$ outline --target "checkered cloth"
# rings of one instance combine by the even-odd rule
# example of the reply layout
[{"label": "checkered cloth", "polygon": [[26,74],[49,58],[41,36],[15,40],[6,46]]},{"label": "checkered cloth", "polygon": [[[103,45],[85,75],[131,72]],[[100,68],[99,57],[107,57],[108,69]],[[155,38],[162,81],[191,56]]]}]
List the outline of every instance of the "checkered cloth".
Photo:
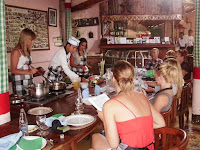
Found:
[{"label": "checkered cloth", "polygon": [[0,0],[0,94],[3,93],[9,92],[8,91],[8,74],[7,57],[6,42],[5,27],[6,27],[5,24],[5,2],[4,0]]},{"label": "checkered cloth", "polygon": [[157,67],[160,63],[163,63],[163,60],[158,58],[154,61],[152,60],[151,60],[147,63],[146,68],[148,70],[152,70]]},{"label": "checkered cloth", "polygon": [[195,3],[196,3],[195,8],[196,8],[195,11],[196,12],[195,17],[195,39],[194,54],[194,67],[200,67],[200,14],[199,16],[200,12],[200,1],[198,0],[196,0]]},{"label": "checkered cloth", "polygon": [[[26,74],[20,75],[14,74],[12,75],[13,77],[12,83],[13,85],[13,92],[18,95],[24,95],[26,94],[26,90],[25,90],[28,86],[29,85],[33,84],[33,75],[24,75]],[[26,58],[25,56],[26,61],[21,68],[18,69],[20,70],[29,70],[29,65],[31,65],[32,61],[32,60],[31,56],[27,56]],[[21,57],[24,57],[22,54]],[[21,60],[23,59],[19,59],[19,61]]]},{"label": "checkered cloth", "polygon": [[65,11],[65,28],[66,34],[65,32],[66,36],[66,43],[67,41],[72,34],[72,23],[71,18],[72,20],[71,15],[71,9],[70,8],[66,8]]},{"label": "checkered cloth", "polygon": [[54,68],[55,67],[52,66],[48,67],[48,72],[46,74],[48,79],[50,79],[52,81],[62,81],[63,75],[63,71],[62,66],[58,66]]},{"label": "checkered cloth", "polygon": [[[82,56],[81,56],[76,52],[73,53],[74,60],[74,64],[80,66],[86,66],[87,62],[86,55]],[[88,75],[88,71],[86,72],[81,68],[71,67],[72,71],[73,71],[80,76],[83,75]]]}]

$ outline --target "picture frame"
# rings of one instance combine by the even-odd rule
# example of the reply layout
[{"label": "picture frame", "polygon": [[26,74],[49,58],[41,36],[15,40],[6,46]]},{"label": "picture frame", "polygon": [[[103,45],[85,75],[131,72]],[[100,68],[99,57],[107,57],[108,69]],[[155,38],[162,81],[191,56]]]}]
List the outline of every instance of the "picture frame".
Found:
[{"label": "picture frame", "polygon": [[57,9],[52,8],[48,8],[48,25],[50,26],[57,27]]}]

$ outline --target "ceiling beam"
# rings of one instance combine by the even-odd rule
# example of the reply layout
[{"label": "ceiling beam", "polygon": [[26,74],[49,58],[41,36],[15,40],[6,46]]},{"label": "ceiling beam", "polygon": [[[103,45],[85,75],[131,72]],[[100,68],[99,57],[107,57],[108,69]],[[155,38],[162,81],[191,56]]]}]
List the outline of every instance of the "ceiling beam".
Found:
[{"label": "ceiling beam", "polygon": [[107,1],[105,0],[88,0],[72,7],[71,10],[73,12],[86,9],[100,2]]}]

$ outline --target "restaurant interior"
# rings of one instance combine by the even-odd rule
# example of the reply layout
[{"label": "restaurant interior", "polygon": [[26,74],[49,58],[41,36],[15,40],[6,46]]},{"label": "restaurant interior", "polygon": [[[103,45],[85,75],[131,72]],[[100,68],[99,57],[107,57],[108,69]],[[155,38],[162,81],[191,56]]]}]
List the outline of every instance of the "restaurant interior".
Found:
[{"label": "restaurant interior", "polygon": [[[82,0],[0,0],[0,18],[3,18],[3,24],[0,20],[0,49],[1,67],[0,85],[0,149],[28,149],[61,150],[86,150],[92,148],[94,138],[93,133],[101,133],[105,129],[105,125],[101,120],[96,109],[100,110],[92,102],[99,100],[99,105],[104,102],[120,93],[113,82],[111,69],[120,60],[128,61],[133,67],[135,72],[134,84],[137,90],[144,91],[147,96],[156,95],[156,85],[152,86],[147,83],[158,82],[156,78],[155,71],[158,67],[147,69],[149,63],[153,58],[152,52],[155,47],[158,51],[156,59],[160,59],[163,63],[169,57],[175,59],[182,66],[178,61],[176,54],[180,52],[186,51],[187,53],[184,58],[189,68],[189,78],[184,79],[180,96],[176,93],[171,97],[172,101],[170,107],[167,111],[160,112],[164,119],[166,127],[154,129],[154,147],[159,150],[169,149],[173,150],[178,149],[195,150],[200,149],[199,138],[200,140],[200,99],[199,101],[200,77],[199,63],[200,55],[200,41],[196,38],[200,36],[200,13],[199,15],[200,4],[199,0]],[[50,70],[49,67],[55,55],[61,49],[66,46],[65,51],[68,56],[67,47],[70,42],[71,35],[77,39],[85,38],[87,44],[84,52],[86,56],[86,66],[89,70],[87,76],[82,75],[80,80],[76,81],[74,76],[73,80],[65,71],[61,81],[56,81],[59,83],[58,90],[51,78],[45,75],[45,70]],[[26,28],[31,29],[36,35],[31,52],[32,62],[31,67],[38,69],[33,75],[34,87],[29,86],[25,88],[26,94],[18,95],[13,86],[15,79],[13,75],[13,50],[18,43],[21,31]],[[181,39],[180,33],[183,33],[184,39],[189,41],[189,36],[194,38],[191,46],[188,41],[182,50],[180,39]],[[25,142],[23,143],[20,130],[22,131],[21,123],[25,120],[27,127],[28,136],[22,132]],[[76,115],[80,115],[80,119],[83,123],[77,124],[68,124],[69,119],[77,121]],[[34,145],[31,141],[36,139],[41,136],[41,144],[38,149],[38,143]],[[36,93],[42,88],[35,85],[42,85],[43,90],[42,93]],[[183,67],[181,71],[175,67],[184,78]],[[166,56],[171,49],[173,56]],[[188,47],[192,47],[193,52],[189,52]],[[77,81],[79,84],[77,89],[75,84]],[[84,99],[87,90],[88,97]],[[71,51],[71,57],[75,57]],[[188,31],[192,31],[190,36]],[[73,68],[72,64],[69,68]],[[41,119],[45,115],[45,119]]]}]

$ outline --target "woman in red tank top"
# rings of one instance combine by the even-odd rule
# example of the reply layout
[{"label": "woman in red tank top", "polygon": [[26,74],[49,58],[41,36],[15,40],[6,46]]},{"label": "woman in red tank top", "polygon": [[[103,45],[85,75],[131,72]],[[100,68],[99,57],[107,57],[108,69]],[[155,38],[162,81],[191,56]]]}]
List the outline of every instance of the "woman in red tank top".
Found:
[{"label": "woman in red tank top", "polygon": [[103,112],[98,112],[99,117],[102,121],[104,125],[105,133],[106,137],[100,134],[94,134],[92,138],[92,149],[97,150],[123,150],[148,149],[153,150],[154,148],[153,144],[154,140],[154,135],[153,128],[159,128],[165,126],[165,122],[162,116],[147,100],[143,94],[133,91],[134,85],[134,70],[132,66],[129,62],[125,61],[118,61],[115,65],[113,69],[113,82],[117,90],[118,95],[106,102],[103,107]]}]

